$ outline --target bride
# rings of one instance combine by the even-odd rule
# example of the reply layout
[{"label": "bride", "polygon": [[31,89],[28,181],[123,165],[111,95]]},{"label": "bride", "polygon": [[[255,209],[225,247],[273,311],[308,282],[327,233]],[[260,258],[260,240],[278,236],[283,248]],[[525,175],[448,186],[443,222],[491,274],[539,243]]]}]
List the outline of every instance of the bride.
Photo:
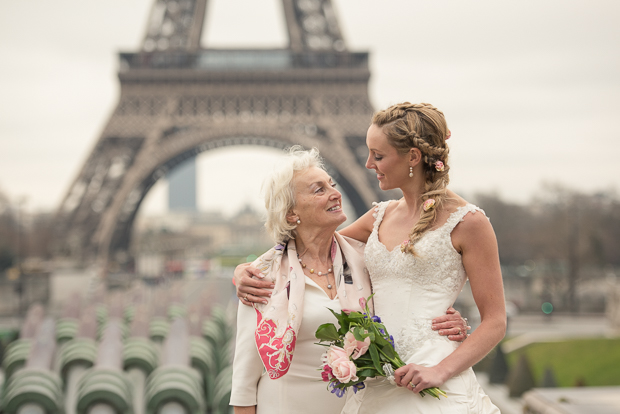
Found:
[{"label": "bride", "polygon": [[[443,114],[431,105],[402,103],[376,113],[367,134],[369,156],[366,167],[375,170],[381,190],[401,188],[403,199],[381,203],[340,233],[355,239],[366,241],[365,260],[373,286],[375,311],[396,339],[396,349],[407,365],[394,372],[397,387],[380,380],[368,381],[366,388],[356,394],[350,393],[342,413],[499,413],[477,382],[471,367],[485,356],[504,336],[506,327],[504,296],[496,239],[491,224],[482,211],[447,188],[449,167],[447,139],[451,136]],[[438,311],[452,305],[468,279],[481,317],[481,324],[460,346],[432,333],[430,320]],[[447,391],[448,399],[420,398],[419,391],[435,386]]]},{"label": "bride", "polygon": [[[505,335],[506,321],[503,287],[495,234],[484,212],[447,188],[449,180],[448,147],[446,141],[450,136],[443,113],[428,104],[412,104],[405,102],[377,112],[367,133],[369,155],[366,167],[375,170],[381,190],[400,188],[404,194],[401,199],[380,203],[351,225],[338,233],[366,243],[365,258],[374,293],[374,309],[396,340],[396,349],[407,365],[394,372],[397,387],[381,379],[367,381],[366,388],[356,393],[348,393],[343,413],[499,413],[477,382],[471,367],[485,356]],[[431,319],[453,304],[468,278],[481,318],[480,326],[460,345],[433,331]],[[262,302],[268,283],[245,276],[239,280],[237,294],[247,301]],[[421,398],[418,391],[437,386],[447,392],[448,399]],[[249,273],[260,276],[256,269],[244,269]]]}]

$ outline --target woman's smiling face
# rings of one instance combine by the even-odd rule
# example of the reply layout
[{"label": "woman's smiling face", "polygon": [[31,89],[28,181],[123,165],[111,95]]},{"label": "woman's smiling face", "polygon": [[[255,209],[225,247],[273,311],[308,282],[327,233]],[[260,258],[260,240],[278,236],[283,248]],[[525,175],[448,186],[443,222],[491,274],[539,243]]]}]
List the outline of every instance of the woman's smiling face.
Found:
[{"label": "woman's smiling face", "polygon": [[294,180],[295,196],[296,202],[293,212],[302,221],[299,226],[323,228],[328,228],[333,227],[334,231],[341,224],[346,221],[346,216],[342,209],[342,197],[331,177],[321,168],[313,167],[295,174]]},{"label": "woman's smiling face", "polygon": [[396,188],[400,188],[409,177],[409,170],[407,154],[401,154],[392,146],[388,142],[386,135],[378,125],[372,124],[368,129],[366,141],[369,151],[369,155],[366,164],[366,168],[375,170],[381,190],[387,190]]}]

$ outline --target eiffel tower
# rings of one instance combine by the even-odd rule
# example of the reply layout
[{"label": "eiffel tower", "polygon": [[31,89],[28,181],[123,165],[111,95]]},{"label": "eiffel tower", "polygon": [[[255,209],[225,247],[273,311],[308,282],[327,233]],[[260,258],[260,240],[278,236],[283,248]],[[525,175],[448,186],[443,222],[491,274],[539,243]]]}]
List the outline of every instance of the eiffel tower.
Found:
[{"label": "eiffel tower", "polygon": [[331,0],[282,0],[289,39],[288,47],[281,49],[201,49],[200,41],[208,0],[155,0],[140,51],[136,53],[120,53],[119,79],[121,84],[120,100],[95,146],[61,204],[57,218],[58,254],[86,263],[95,259],[122,265],[130,259],[129,244],[133,222],[141,202],[151,187],[177,165],[201,152],[225,146],[256,145],[285,148],[297,143],[307,148],[318,147],[326,162],[329,171],[350,199],[357,215],[365,213],[372,202],[381,198],[374,177],[364,167],[366,157],[365,134],[373,110],[368,95],[368,53],[354,53],[347,50]]}]

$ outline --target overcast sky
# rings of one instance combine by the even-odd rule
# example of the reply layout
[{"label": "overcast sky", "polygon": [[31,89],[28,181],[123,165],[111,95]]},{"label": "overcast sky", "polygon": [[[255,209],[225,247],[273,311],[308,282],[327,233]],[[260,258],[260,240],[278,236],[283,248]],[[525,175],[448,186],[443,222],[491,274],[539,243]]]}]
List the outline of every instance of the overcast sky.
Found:
[{"label": "overcast sky", "polygon": [[[371,52],[370,99],[377,109],[402,101],[431,102],[445,113],[451,132],[451,187],[466,196],[479,192],[496,192],[509,201],[525,202],[540,190],[542,182],[558,183],[588,192],[619,188],[620,125],[620,1],[612,0],[429,1],[425,0],[333,0],[349,50]],[[69,0],[0,0],[0,190],[14,200],[26,198],[28,210],[56,209],[95,143],[118,101],[117,52],[138,50],[153,0],[113,0],[99,1]],[[223,208],[230,214],[246,201],[260,207],[258,191],[262,177],[279,158],[275,150],[263,149],[258,153],[235,147],[204,153],[199,159],[199,203],[203,209]],[[210,0],[203,38],[204,47],[283,47],[287,40],[280,0]],[[147,198],[148,209],[156,212],[164,209],[166,185],[158,184]]]}]

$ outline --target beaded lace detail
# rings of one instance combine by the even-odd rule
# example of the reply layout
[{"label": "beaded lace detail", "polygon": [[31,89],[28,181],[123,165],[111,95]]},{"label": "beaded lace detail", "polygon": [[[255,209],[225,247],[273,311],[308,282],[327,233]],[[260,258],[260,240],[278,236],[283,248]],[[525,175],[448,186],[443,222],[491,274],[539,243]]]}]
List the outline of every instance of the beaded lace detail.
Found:
[{"label": "beaded lace detail", "polygon": [[[400,329],[395,336],[395,348],[403,360],[406,361],[411,357],[414,352],[426,344],[433,343],[445,342],[445,338],[441,336],[435,331],[432,330],[432,318],[423,318],[421,319],[412,319],[409,324],[408,324]],[[459,346],[457,342],[451,342],[455,349]]]},{"label": "beaded lace detail", "polygon": [[450,215],[445,224],[434,230],[427,231],[416,244],[417,258],[411,254],[401,252],[400,246],[396,246],[390,251],[378,240],[378,230],[389,202],[375,203],[373,231],[369,237],[365,252],[366,265],[370,273],[373,285],[383,279],[403,279],[427,287],[431,284],[433,289],[446,292],[454,292],[466,277],[464,271],[460,254],[454,249],[450,235],[455,226],[462,221],[465,215],[470,212],[480,211],[485,212],[478,207],[470,204],[460,207]]},{"label": "beaded lace detail", "polygon": [[409,253],[402,253],[398,244],[390,251],[379,240],[378,231],[389,202],[376,203],[373,214],[375,221],[365,251],[365,262],[370,273],[375,297],[375,309],[385,322],[389,323],[388,329],[395,337],[397,350],[405,361],[418,349],[425,344],[448,341],[431,329],[431,318],[443,315],[447,307],[451,306],[465,284],[467,276],[463,267],[461,255],[454,249],[450,234],[457,224],[462,221],[467,213],[479,211],[485,213],[479,208],[470,204],[458,208],[441,227],[426,232],[415,245],[417,257]]}]

